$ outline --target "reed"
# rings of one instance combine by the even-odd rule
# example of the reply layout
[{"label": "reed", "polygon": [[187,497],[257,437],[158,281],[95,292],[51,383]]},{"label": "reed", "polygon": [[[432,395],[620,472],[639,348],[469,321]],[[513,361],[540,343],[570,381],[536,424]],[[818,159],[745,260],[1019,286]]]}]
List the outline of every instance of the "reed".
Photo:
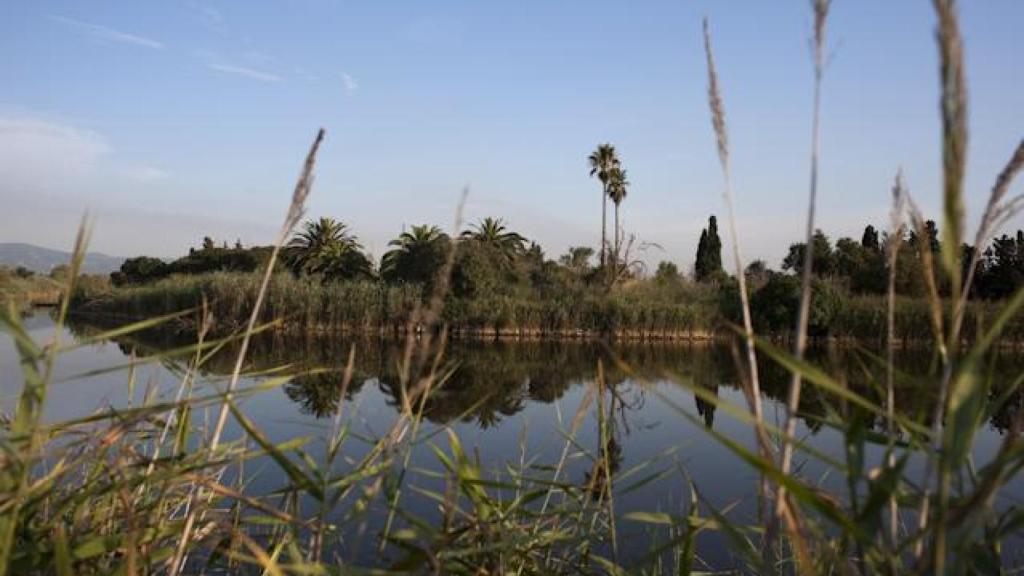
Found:
[{"label": "reed", "polygon": [[[807,331],[812,295],[811,287],[813,266],[813,240],[818,190],[820,113],[822,80],[825,64],[825,40],[826,26],[831,0],[812,0],[814,17],[813,48],[813,67],[814,73],[809,195],[803,261],[800,304],[796,320],[794,344],[794,355],[797,361],[803,360],[807,342]],[[781,458],[781,469],[783,474],[789,474],[791,470],[796,421],[802,386],[802,373],[794,371],[791,379],[786,410],[787,418]],[[775,502],[775,524],[784,522],[792,538],[802,540],[796,518],[787,499],[786,487],[780,485]],[[807,565],[811,559],[804,557],[803,561]],[[769,537],[769,546],[773,545]]]},{"label": "reed", "polygon": [[[736,277],[738,282],[743,324],[743,335],[747,359],[744,381],[750,383],[745,389],[749,408],[754,418],[754,433],[762,458],[769,461],[774,459],[773,447],[765,429],[754,332],[744,266],[740,248],[733,205],[728,135],[723,101],[713,54],[709,24],[706,17],[703,22],[703,36],[708,75],[708,97],[713,129],[716,137],[718,156],[724,179],[723,197],[726,204]],[[762,498],[768,498],[772,489],[768,476],[762,475],[760,491]],[[764,548],[767,561],[771,551],[769,545]]]}]

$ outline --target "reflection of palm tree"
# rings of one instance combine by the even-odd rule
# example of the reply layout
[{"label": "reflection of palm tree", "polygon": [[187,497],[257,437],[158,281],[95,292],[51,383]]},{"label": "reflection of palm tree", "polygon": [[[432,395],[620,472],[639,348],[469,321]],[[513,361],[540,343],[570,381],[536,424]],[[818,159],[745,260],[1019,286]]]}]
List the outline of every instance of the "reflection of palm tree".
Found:
[{"label": "reflection of palm tree", "polygon": [[[323,418],[334,415],[338,409],[344,376],[342,371],[329,371],[297,376],[284,386],[286,395],[300,406],[300,411],[318,418]],[[345,397],[350,398],[361,386],[361,382],[358,386],[350,386]]]},{"label": "reflection of palm tree", "polygon": [[499,251],[505,259],[510,261],[525,250],[525,238],[516,232],[508,230],[502,219],[487,217],[461,234],[461,238],[472,240],[492,247]]}]

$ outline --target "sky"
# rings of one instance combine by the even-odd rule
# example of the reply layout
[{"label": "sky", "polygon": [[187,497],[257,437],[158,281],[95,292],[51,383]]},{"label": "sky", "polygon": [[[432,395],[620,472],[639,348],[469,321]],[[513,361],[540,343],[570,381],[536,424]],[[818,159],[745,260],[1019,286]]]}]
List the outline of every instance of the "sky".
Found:
[{"label": "sky", "polygon": [[[470,190],[463,218],[503,217],[513,229],[540,243],[552,259],[573,245],[599,245],[602,189],[590,175],[585,157],[601,142],[615,144],[632,184],[620,211],[625,232],[636,235],[637,256],[651,264],[667,259],[690,271],[699,233],[710,214],[723,215],[722,183],[708,111],[700,18],[710,18],[730,133],[737,219],[743,256],[778,266],[789,244],[803,236],[808,189],[812,83],[810,51],[811,11],[807,0],[747,1],[375,1],[93,1],[0,2],[0,240],[68,249],[84,212],[93,219],[92,250],[115,255],[180,256],[206,236],[232,243],[269,244],[279,227],[304,155],[318,127],[327,129],[308,209],[309,217],[330,216],[345,222],[376,257],[405,226],[427,222],[451,228],[462,189]],[[931,3],[926,0],[835,0],[828,26],[829,61],[823,87],[818,225],[830,235],[859,237],[866,223],[885,227],[894,173],[902,167],[912,194],[927,214],[937,216],[941,182],[938,63]],[[1024,134],[1024,1],[974,0],[960,5],[969,86],[968,225],[973,226],[996,175]]]}]

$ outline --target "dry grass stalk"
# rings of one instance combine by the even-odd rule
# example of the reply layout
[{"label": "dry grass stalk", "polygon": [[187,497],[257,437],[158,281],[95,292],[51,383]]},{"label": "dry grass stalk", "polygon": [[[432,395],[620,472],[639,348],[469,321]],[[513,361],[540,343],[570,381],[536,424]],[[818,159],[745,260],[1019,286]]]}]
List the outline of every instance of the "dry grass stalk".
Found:
[{"label": "dry grass stalk", "polygon": [[[814,22],[813,54],[814,80],[810,181],[801,288],[801,296],[795,333],[794,356],[799,361],[803,359],[807,341],[807,328],[810,308],[813,261],[813,242],[818,185],[821,86],[825,63],[826,26],[831,0],[813,0]],[[800,371],[793,371],[790,383],[787,400],[786,420],[780,469],[783,474],[789,474],[791,470],[798,409],[801,393],[802,379]],[[780,486],[776,502],[776,522],[788,518],[787,527],[792,536],[797,536],[794,521],[798,518],[794,510],[786,511],[789,506],[785,488]]]},{"label": "dry grass stalk", "polygon": [[937,35],[940,57],[941,99],[940,103],[943,131],[943,202],[944,218],[942,234],[942,252],[944,269],[951,279],[954,295],[958,294],[960,282],[960,255],[964,213],[962,192],[968,139],[967,124],[967,92],[964,71],[962,42],[954,0],[932,0],[938,19]]},{"label": "dry grass stalk", "polygon": [[974,277],[983,252],[983,248],[1005,220],[1017,214],[1024,198],[1016,197],[1005,203],[1003,202],[1015,177],[1024,167],[1024,139],[1018,145],[1007,164],[997,177],[975,236],[974,244],[968,269],[963,279],[963,287],[954,316],[953,332],[958,336]]},{"label": "dry grass stalk", "polygon": [[[235,364],[209,445],[211,450],[217,450],[226,423],[231,397],[237,386],[246,354],[273,271],[273,269],[282,247],[303,215],[306,201],[311,190],[317,153],[325,135],[325,130],[320,128],[308,153],[296,184],[286,216],[274,244],[263,278],[262,283],[255,302],[243,337]],[[172,576],[179,574],[184,567],[188,545],[197,514],[197,501],[202,499],[199,491],[193,490],[189,499],[188,510],[181,537],[169,566],[168,573]]]},{"label": "dry grass stalk", "polygon": [[[714,59],[709,22],[706,17],[703,21],[703,35],[708,74],[708,98],[716,144],[724,181],[723,195],[726,206],[735,271],[739,286],[743,324],[743,328],[749,379],[744,378],[744,382],[749,382],[749,393],[745,394],[750,409],[754,417],[755,436],[761,457],[767,462],[774,462],[774,452],[764,424],[764,420],[754,332],[752,322],[748,290],[738,236],[732,194],[729,141],[724,106],[721,94],[719,79]],[[766,497],[772,492],[768,477],[761,475],[760,493]],[[770,557],[771,549],[771,542],[766,540],[765,555]]]},{"label": "dry grass stalk", "polygon": [[[939,49],[941,93],[940,103],[943,131],[943,204],[942,259],[943,267],[950,280],[952,300],[959,303],[961,290],[960,257],[964,210],[962,194],[968,137],[967,128],[967,91],[964,73],[962,41],[959,29],[955,0],[932,0],[938,20],[937,40]],[[959,338],[959,324],[954,317],[953,328],[946,334],[938,333],[938,339],[945,337],[946,345],[939,348],[943,363],[938,397],[933,411],[932,432],[932,446],[926,463],[923,483],[923,499],[918,522],[919,529],[923,532],[931,522],[929,516],[932,475],[941,443],[940,433],[953,373],[953,365]],[[933,560],[935,573],[943,573],[945,565],[945,511],[949,488],[948,475],[939,474],[938,482],[939,502],[932,541]],[[923,538],[918,541],[915,553],[919,561],[923,552]]]},{"label": "dry grass stalk", "polygon": [[[888,280],[887,297],[887,326],[886,399],[887,431],[889,435],[889,450],[888,467],[895,466],[894,442],[896,433],[895,418],[894,368],[895,326],[895,301],[896,267],[900,246],[903,240],[904,232],[903,214],[906,208],[906,195],[902,170],[896,175],[892,191],[893,204],[890,216],[890,225],[887,249]],[[898,539],[898,505],[893,497],[889,503],[890,512],[888,537],[890,545],[895,547]]]},{"label": "dry grass stalk", "polygon": [[[732,193],[730,159],[727,128],[718,75],[714,59],[708,19],[703,20],[704,44],[708,70],[708,96],[720,163],[723,172],[724,184],[723,195],[727,211],[734,264],[739,285],[743,319],[744,337],[746,348],[751,390],[750,407],[757,423],[759,443],[763,443],[760,439],[767,438],[763,425],[763,413],[755,343],[749,301],[749,296],[737,232]],[[769,447],[762,446],[768,453],[763,455],[771,459]]]}]

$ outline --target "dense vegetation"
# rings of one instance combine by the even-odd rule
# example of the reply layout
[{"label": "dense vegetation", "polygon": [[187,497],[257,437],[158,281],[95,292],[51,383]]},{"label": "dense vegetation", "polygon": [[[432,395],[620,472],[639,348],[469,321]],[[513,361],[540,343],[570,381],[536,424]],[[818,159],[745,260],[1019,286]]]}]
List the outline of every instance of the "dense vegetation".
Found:
[{"label": "dense vegetation", "polygon": [[20,308],[43,305],[50,306],[58,304],[61,294],[62,282],[65,278],[67,266],[57,266],[47,275],[38,274],[24,267],[18,267],[14,269],[0,266],[0,306],[7,306],[9,302]]},{"label": "dense vegetation", "polygon": [[[617,248],[609,247],[606,268],[593,261],[594,249],[574,246],[556,260],[547,258],[540,246],[512,230],[500,219],[486,218],[470,226],[454,239],[434,225],[413,226],[393,241],[377,266],[345,224],[329,218],[308,221],[284,249],[286,269],[274,277],[261,320],[278,319],[283,329],[325,332],[333,330],[399,333],[447,271],[449,284],[442,319],[461,334],[535,336],[616,336],[622,338],[700,339],[731,333],[722,322],[741,323],[737,282],[723,270],[718,223],[713,215],[700,235],[691,278],[685,277],[672,262],[662,261],[653,274],[622,262],[611,272]],[[834,245],[821,230],[814,235],[814,296],[809,321],[810,337],[880,342],[885,326],[885,293],[890,242],[898,242],[894,280],[897,299],[895,333],[900,342],[930,339],[930,310],[923,298],[926,288],[920,250],[923,245],[937,255],[940,249],[936,226],[929,220],[925,225],[926,243],[915,231],[891,239],[868,225],[860,242],[841,237]],[[255,268],[268,257],[270,248],[219,247],[207,238],[202,247],[169,264],[147,257],[129,259],[112,278],[114,288],[94,277],[80,283],[73,302],[76,313],[137,319],[198,308],[205,298],[216,313],[220,333],[240,327],[260,285]],[[778,338],[789,337],[799,303],[802,244],[793,244],[779,272],[756,260],[746,268],[754,327],[761,333]],[[970,340],[998,301],[1024,284],[1024,231],[1016,239],[1003,235],[982,252],[968,308],[965,337]],[[1024,341],[1024,321],[1015,320],[1003,336],[1009,341]],[[455,250],[450,270],[446,270],[451,250]],[[948,280],[938,287],[948,293]]]}]

